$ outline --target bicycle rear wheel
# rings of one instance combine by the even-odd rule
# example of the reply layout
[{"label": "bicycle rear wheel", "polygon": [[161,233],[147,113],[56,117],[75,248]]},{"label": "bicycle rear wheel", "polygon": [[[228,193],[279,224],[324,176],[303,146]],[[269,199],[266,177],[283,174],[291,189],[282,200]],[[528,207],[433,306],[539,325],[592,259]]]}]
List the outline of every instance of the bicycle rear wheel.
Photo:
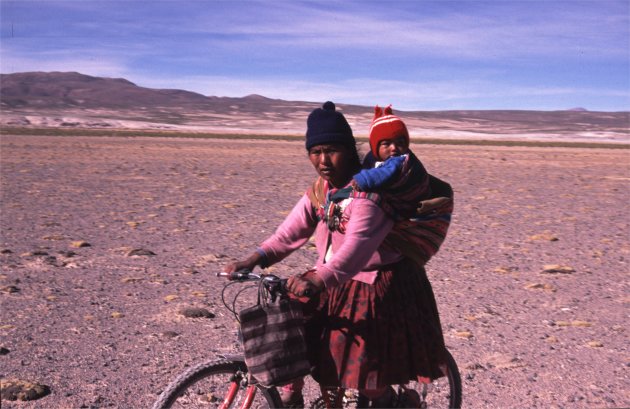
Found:
[{"label": "bicycle rear wheel", "polygon": [[446,364],[444,376],[435,380],[430,383],[411,382],[404,387],[414,390],[418,393],[420,400],[420,408],[460,408],[462,401],[462,390],[461,377],[456,363],[449,351],[446,351]]},{"label": "bicycle rear wheel", "polygon": [[[460,374],[456,362],[450,352],[446,350],[446,364],[444,370],[444,376],[437,379],[428,384],[415,381],[410,382],[404,385],[391,385],[398,395],[395,407],[414,408],[445,409],[449,408],[460,409],[462,401],[462,387]],[[323,409],[327,408],[319,386],[312,378],[306,377],[304,390],[305,404],[306,409]],[[367,407],[367,398],[363,397],[356,391],[343,391],[342,408],[358,408]]]},{"label": "bicycle rear wheel", "polygon": [[243,361],[237,360],[221,360],[219,361],[209,361],[190,368],[175,379],[160,395],[158,399],[153,405],[153,409],[187,408],[240,408],[248,397],[254,397],[249,408],[267,408],[282,407],[278,391],[274,388],[266,388],[256,385],[248,384],[247,367]]}]

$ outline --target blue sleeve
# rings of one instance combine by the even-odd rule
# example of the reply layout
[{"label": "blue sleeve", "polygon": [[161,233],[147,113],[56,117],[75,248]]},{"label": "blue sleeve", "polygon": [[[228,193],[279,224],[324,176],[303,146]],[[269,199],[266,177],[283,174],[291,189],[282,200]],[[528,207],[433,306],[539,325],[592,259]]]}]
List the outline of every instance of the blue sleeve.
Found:
[{"label": "blue sleeve", "polygon": [[397,156],[387,159],[380,167],[369,169],[364,169],[354,176],[354,178],[361,190],[366,191],[370,191],[385,186],[396,176],[403,164],[406,156]]}]

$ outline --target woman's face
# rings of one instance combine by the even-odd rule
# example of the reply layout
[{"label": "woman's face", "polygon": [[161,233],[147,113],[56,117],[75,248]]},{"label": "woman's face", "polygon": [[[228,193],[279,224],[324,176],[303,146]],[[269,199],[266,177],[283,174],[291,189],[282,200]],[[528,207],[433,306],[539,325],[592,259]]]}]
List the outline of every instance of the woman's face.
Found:
[{"label": "woman's face", "polygon": [[340,188],[346,185],[352,177],[356,167],[356,162],[353,158],[351,148],[341,144],[323,144],[311,147],[308,152],[309,159],[320,176],[335,187]]}]

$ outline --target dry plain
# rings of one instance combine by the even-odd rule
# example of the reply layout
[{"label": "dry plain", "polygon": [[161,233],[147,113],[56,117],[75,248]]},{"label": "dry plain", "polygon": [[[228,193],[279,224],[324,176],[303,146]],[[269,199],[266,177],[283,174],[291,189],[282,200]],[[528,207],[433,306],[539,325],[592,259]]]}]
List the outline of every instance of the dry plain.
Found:
[{"label": "dry plain", "polygon": [[[2,408],[147,408],[167,382],[188,365],[234,348],[235,322],[219,301],[222,281],[212,275],[229,261],[250,251],[276,227],[315,176],[300,142],[213,139],[5,136],[0,137],[1,192],[0,285],[0,373],[3,379],[18,378],[49,385],[51,394],[33,402],[2,402]],[[541,147],[498,147],[413,144],[413,148],[430,172],[452,183],[457,198],[453,224],[442,250],[428,265],[448,346],[459,363],[464,382],[464,406],[472,408],[506,408],[527,407],[606,408],[630,406],[630,355],[628,337],[630,230],[630,149],[596,149]],[[312,247],[307,245],[272,270],[282,276],[308,268],[315,258]],[[215,318],[185,318],[178,312],[189,306],[206,308]]]}]

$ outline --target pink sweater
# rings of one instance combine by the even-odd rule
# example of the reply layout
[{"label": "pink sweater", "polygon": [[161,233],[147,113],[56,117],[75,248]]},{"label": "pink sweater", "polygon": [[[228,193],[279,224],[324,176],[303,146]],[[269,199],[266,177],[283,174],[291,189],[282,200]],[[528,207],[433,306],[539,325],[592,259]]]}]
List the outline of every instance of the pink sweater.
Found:
[{"label": "pink sweater", "polygon": [[[318,222],[307,194],[305,194],[273,235],[261,244],[260,249],[266,254],[268,265],[278,262],[306,243],[312,234],[315,233],[315,243],[319,255],[315,267],[317,273],[323,280],[328,288],[332,287],[352,279],[371,284],[375,281],[379,269],[383,266],[399,261],[402,257],[401,253],[388,249],[382,248],[381,243],[393,227],[394,222],[384,212],[381,208],[370,200],[361,198],[347,199],[342,203],[347,205],[344,210],[344,218],[347,217],[347,221],[345,234],[338,231],[330,233],[324,221]],[[333,241],[327,257],[329,235]]]}]

